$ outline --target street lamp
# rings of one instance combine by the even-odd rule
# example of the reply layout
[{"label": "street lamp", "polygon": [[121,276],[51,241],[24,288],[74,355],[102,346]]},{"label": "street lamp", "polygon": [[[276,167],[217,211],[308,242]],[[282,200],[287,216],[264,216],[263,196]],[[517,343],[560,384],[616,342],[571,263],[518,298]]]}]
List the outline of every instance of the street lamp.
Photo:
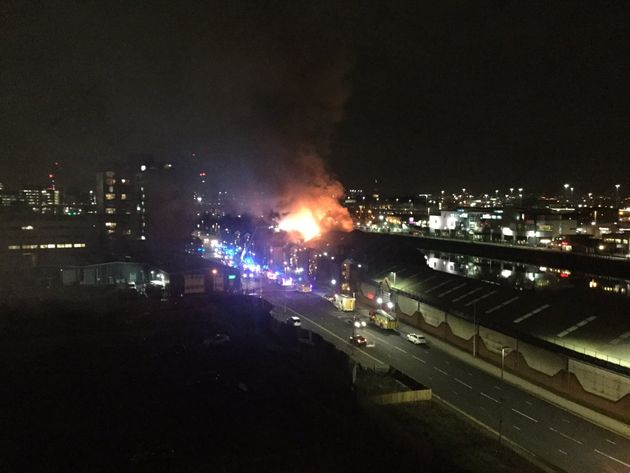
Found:
[{"label": "street lamp", "polygon": [[392,310],[394,306],[394,305],[390,300],[386,305],[389,310]]},{"label": "street lamp", "polygon": [[618,201],[619,199],[619,192],[620,184],[615,184],[616,193],[616,197]]},{"label": "street lamp", "polygon": [[[513,350],[509,347],[501,347],[501,376],[502,386],[505,387],[504,378],[504,368],[506,352]],[[503,410],[504,398],[503,394],[501,394],[500,412],[499,431],[499,443],[501,443],[502,439]]]},{"label": "street lamp", "polygon": [[376,301],[378,305],[380,305],[384,302],[383,301],[382,297],[377,297]]}]

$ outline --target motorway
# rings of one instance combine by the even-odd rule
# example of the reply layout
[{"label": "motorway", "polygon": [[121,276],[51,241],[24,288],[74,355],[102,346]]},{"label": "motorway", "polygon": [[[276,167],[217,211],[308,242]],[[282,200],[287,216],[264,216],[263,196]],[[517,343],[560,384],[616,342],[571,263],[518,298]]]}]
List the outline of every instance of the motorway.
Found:
[{"label": "motorway", "polygon": [[[518,445],[546,463],[568,472],[600,473],[605,472],[630,472],[630,440],[608,431],[501,380],[433,346],[432,337],[426,334],[428,346],[416,346],[406,340],[403,334],[419,331],[403,325],[398,332],[389,332],[370,326],[356,331],[368,339],[368,348],[356,348],[347,341],[352,333],[349,314],[337,311],[332,304],[315,293],[305,294],[283,289],[276,284],[263,284],[263,297],[275,305],[274,316],[282,320],[293,315],[301,317],[303,327],[319,334],[346,352],[352,352],[365,366],[390,365],[432,389],[434,396],[470,419],[485,426],[497,435],[501,432],[503,441]],[[358,313],[367,314],[365,310],[358,309]]]}]

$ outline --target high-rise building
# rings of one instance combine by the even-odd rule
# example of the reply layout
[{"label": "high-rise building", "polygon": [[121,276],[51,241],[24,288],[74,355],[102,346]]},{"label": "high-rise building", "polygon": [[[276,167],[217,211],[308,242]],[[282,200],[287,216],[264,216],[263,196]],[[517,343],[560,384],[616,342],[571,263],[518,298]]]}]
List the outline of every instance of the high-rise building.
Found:
[{"label": "high-rise building", "polygon": [[102,226],[101,231],[108,236],[119,236],[131,239],[144,239],[142,215],[143,215],[143,192],[135,176],[131,177],[112,171],[97,172],[96,196],[97,212],[101,216]]}]

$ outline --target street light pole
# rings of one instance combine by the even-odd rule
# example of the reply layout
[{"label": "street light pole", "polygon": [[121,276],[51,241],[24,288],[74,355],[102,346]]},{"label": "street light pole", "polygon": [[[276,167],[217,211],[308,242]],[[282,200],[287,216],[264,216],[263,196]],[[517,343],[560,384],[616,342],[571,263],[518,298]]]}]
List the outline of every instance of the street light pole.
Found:
[{"label": "street light pole", "polygon": [[476,301],[473,305],[473,357],[477,356],[477,331],[476,310]]},{"label": "street light pole", "polygon": [[[506,351],[510,350],[510,347],[501,347],[501,378],[502,390],[505,386],[504,379],[504,369],[505,357]],[[502,432],[503,416],[503,412],[504,396],[502,391],[500,402],[500,409],[499,432],[499,443],[503,442],[502,441]]]}]

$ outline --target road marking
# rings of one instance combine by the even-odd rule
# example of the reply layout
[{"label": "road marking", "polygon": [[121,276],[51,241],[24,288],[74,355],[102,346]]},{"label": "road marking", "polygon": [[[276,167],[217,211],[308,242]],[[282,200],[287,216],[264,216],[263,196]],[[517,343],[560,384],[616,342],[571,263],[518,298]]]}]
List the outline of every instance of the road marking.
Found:
[{"label": "road marking", "polygon": [[452,302],[457,302],[462,299],[466,298],[466,297],[484,289],[484,287],[483,286],[474,289],[452,300]]},{"label": "road marking", "polygon": [[630,464],[624,462],[618,459],[596,449],[594,451],[599,454],[606,457],[623,465],[629,468],[630,468]]},{"label": "road marking", "polygon": [[587,318],[586,318],[578,323],[568,328],[557,335],[558,338],[562,338],[571,333],[588,324],[598,318],[596,317],[598,316],[591,316]]},{"label": "road marking", "polygon": [[478,302],[491,296],[498,292],[499,291],[494,290],[494,291],[489,292],[472,300],[465,304],[466,308],[467,307]]},{"label": "road marking", "polygon": [[540,422],[538,420],[531,417],[516,409],[512,408],[511,410],[524,417],[536,423]]},{"label": "road marking", "polygon": [[529,312],[513,320],[513,323],[517,324],[520,323],[525,320],[550,307],[550,304],[546,304],[542,306],[541,306],[536,309]]},{"label": "road marking", "polygon": [[450,365],[450,362],[448,360],[444,360],[444,362],[448,365]]},{"label": "road marking", "polygon": [[492,308],[485,311],[486,314],[489,314],[498,310],[512,303],[520,298],[520,296],[516,296]]},{"label": "road marking", "polygon": [[453,391],[453,392],[455,395],[459,395],[457,391]]},{"label": "road marking", "polygon": [[520,431],[521,429],[521,428],[515,425],[512,426],[512,427],[517,430]]},{"label": "road marking", "polygon": [[556,433],[557,433],[561,436],[572,441],[581,445],[583,444],[582,442],[559,431],[552,427],[549,427],[549,431],[550,430]]},{"label": "road marking", "polygon": [[525,401],[526,404],[530,406],[534,405],[533,404],[533,403],[529,401]]},{"label": "road marking", "polygon": [[480,394],[485,397],[491,400],[496,403],[500,403],[500,401],[488,395],[483,392],[480,393]]},{"label": "road marking", "polygon": [[570,423],[570,421],[566,419],[563,418],[562,421],[566,423]]},{"label": "road marking", "polygon": [[568,455],[567,452],[564,451],[560,449],[558,449],[559,452],[565,455]]},{"label": "road marking", "polygon": [[438,295],[439,298],[441,298],[448,294],[449,294],[467,285],[469,283],[462,283],[455,287],[446,291],[441,294]]},{"label": "road marking", "polygon": [[502,389],[502,388],[496,385],[495,384],[494,388],[501,391]]},{"label": "road marking", "polygon": [[[326,328],[315,322],[309,318],[298,312],[289,307],[287,309],[295,314],[304,318],[314,325],[318,327],[334,337],[339,340],[340,340],[347,345],[354,348],[354,346],[347,341]],[[374,360],[382,365],[387,365],[384,362],[360,349],[357,348],[362,354]]]},{"label": "road marking", "polygon": [[610,344],[615,345],[616,345],[621,342],[630,337],[630,331],[629,331],[620,335],[615,339],[609,342]]},{"label": "road marking", "polygon": [[609,443],[615,445],[617,445],[616,442],[613,441],[608,439],[604,439]]},{"label": "road marking", "polygon": [[455,377],[454,380],[459,383],[465,386],[470,389],[472,389],[472,386],[459,379]]},{"label": "road marking", "polygon": [[433,368],[443,374],[448,376],[448,373],[446,371],[439,369],[441,368],[435,367]]},{"label": "road marking", "polygon": [[392,345],[393,347],[394,348],[402,352],[402,353],[406,353],[404,354],[409,353],[403,349],[398,347],[394,345]]},{"label": "road marking", "polygon": [[413,358],[425,364],[427,363],[426,361],[414,355],[412,355]]},{"label": "road marking", "polygon": [[429,293],[436,289],[452,282],[454,282],[451,280],[447,280],[433,287],[426,290],[425,289],[425,294],[428,293]]}]

